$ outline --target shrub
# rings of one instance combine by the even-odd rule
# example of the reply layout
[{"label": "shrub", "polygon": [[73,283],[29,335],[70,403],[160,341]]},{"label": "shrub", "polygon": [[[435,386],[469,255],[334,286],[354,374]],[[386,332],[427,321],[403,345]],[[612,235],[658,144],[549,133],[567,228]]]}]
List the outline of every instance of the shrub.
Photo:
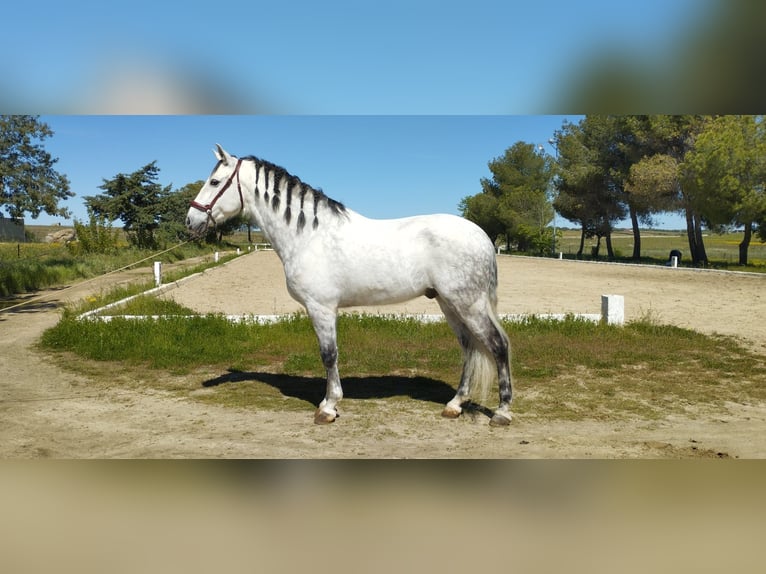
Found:
[{"label": "shrub", "polygon": [[105,217],[97,217],[90,213],[90,221],[86,224],[82,223],[77,220],[74,221],[74,226],[76,233],[77,241],[67,244],[73,254],[78,255],[86,253],[113,253],[117,251],[119,231],[112,228],[111,223],[106,221]]}]

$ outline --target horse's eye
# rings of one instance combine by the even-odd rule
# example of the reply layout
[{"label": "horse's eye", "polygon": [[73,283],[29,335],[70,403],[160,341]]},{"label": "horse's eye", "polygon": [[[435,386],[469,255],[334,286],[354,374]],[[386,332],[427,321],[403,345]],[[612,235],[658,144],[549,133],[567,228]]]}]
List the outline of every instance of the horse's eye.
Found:
[{"label": "horse's eye", "polygon": [[220,182],[221,181],[217,179],[213,179],[210,181],[210,185],[216,187],[214,186],[218,186]]}]

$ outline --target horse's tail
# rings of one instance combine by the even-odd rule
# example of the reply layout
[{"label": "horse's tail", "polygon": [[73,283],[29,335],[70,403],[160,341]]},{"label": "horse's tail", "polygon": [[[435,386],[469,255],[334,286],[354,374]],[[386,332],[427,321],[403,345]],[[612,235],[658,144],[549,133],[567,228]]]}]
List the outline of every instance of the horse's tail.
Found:
[{"label": "horse's tail", "polygon": [[492,389],[497,379],[497,367],[494,359],[485,346],[481,344],[472,336],[469,344],[465,350],[465,367],[472,381],[471,388],[472,401],[482,405],[486,405]]},{"label": "horse's tail", "polygon": [[[466,366],[472,376],[472,395],[478,404],[486,404],[493,386],[497,380],[497,363],[495,358],[487,347],[471,336],[469,344],[466,350]],[[497,313],[497,264],[493,252],[492,263],[492,268],[490,273],[487,294],[490,305],[488,315],[496,331],[508,342],[508,338],[499,320]]]}]

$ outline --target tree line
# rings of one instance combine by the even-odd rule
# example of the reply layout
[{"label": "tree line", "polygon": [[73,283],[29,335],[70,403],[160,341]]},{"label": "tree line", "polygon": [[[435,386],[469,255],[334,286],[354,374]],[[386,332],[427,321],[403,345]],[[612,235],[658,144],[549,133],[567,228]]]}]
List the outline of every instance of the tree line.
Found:
[{"label": "tree line", "polygon": [[482,191],[461,201],[459,208],[463,215],[477,223],[493,238],[520,251],[546,253],[556,241],[551,225],[555,212],[581,227],[581,240],[577,255],[582,256],[586,238],[597,238],[595,256],[604,238],[609,258],[614,258],[611,236],[617,222],[630,219],[633,235],[633,259],[641,258],[641,227],[651,226],[658,213],[681,212],[685,217],[689,251],[694,264],[708,264],[702,231],[723,232],[740,229],[744,235],[739,246],[739,264],[747,265],[749,245],[754,236],[766,242],[766,124],[763,116],[743,115],[704,116],[700,115],[587,115],[576,123],[566,121],[549,141],[554,153],[550,155],[541,144],[515,142],[502,156],[489,161],[491,179],[481,178]]}]

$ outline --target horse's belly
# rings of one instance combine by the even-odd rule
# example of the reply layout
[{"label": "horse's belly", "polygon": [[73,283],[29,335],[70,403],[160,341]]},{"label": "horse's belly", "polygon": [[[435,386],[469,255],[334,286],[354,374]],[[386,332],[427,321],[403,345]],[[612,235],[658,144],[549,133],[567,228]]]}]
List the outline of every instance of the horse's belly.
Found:
[{"label": "horse's belly", "polygon": [[297,268],[286,268],[287,286],[292,297],[305,305],[309,301],[340,307],[394,304],[410,300],[424,294],[428,286],[427,273],[408,264],[406,259],[396,258],[390,261],[385,257],[365,258],[359,253],[353,257],[339,258],[336,253],[334,258],[328,260],[317,257],[308,258]]},{"label": "horse's belly", "polygon": [[345,282],[346,287],[343,291],[339,306],[341,307],[394,304],[404,302],[423,295],[426,288],[420,281],[415,280],[411,277],[399,277],[395,276],[379,277],[366,275]]}]

